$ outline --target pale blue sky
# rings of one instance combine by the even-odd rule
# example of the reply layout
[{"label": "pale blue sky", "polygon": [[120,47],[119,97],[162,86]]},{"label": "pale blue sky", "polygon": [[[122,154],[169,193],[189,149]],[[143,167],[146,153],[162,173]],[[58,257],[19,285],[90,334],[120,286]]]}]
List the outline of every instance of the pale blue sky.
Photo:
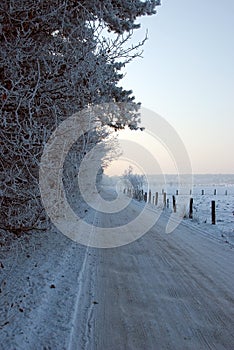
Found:
[{"label": "pale blue sky", "polygon": [[190,156],[194,173],[234,173],[234,35],[234,0],[219,0],[194,1],[188,0],[164,0],[159,8],[156,16],[141,19],[142,27],[134,36],[135,42],[142,39],[147,28],[148,29],[149,39],[144,46],[144,58],[135,60],[126,67],[127,74],[120,84],[126,88],[133,89],[137,101],[141,101],[144,107],[154,110],[167,120],[176,130],[184,142]]}]

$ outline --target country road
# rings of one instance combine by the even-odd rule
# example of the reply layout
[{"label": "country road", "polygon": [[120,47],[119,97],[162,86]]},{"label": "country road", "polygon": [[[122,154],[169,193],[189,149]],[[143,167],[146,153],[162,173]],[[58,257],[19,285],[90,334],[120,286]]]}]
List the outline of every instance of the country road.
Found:
[{"label": "country road", "polygon": [[[98,294],[97,299],[99,303],[95,309],[93,320],[93,349],[201,349],[234,350],[234,250],[220,242],[210,239],[193,229],[182,224],[171,234],[165,234],[166,217],[162,216],[155,226],[143,237],[131,244],[118,248],[103,250],[99,251],[97,290]],[[115,216],[109,217],[109,226],[116,224],[121,219]],[[107,217],[104,213],[101,218],[108,226]],[[128,210],[136,210],[137,206],[132,205]],[[124,216],[129,216],[125,210]]]},{"label": "country road", "polygon": [[[72,350],[176,350],[209,350],[234,350],[234,249],[220,240],[213,239],[206,233],[182,223],[172,234],[166,234],[165,229],[168,218],[164,213],[151,230],[135,242],[118,248],[98,249],[79,245],[57,232],[35,236],[33,240],[34,249],[27,258],[28,251],[18,249],[17,261],[6,278],[1,301],[14,302],[13,313],[7,305],[6,324],[2,324],[0,331],[1,337],[0,349],[15,350],[59,349]],[[90,219],[96,225],[107,227],[115,227],[138,215],[141,208],[134,200],[128,207],[117,215],[101,213],[90,214]],[[149,215],[156,215],[149,207]],[[111,194],[107,192],[106,197],[110,199]],[[29,243],[28,250],[33,246]]]}]

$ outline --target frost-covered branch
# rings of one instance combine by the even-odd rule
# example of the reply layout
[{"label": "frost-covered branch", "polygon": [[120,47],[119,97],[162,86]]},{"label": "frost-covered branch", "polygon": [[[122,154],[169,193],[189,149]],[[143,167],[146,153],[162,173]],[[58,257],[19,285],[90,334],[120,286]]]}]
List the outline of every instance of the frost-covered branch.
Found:
[{"label": "frost-covered branch", "polygon": [[[89,106],[107,103],[111,106],[123,102],[122,112],[113,112],[114,107],[109,111],[100,111],[99,121],[101,126],[92,133],[84,134],[73,147],[64,174],[75,182],[75,176],[84,155],[96,144],[107,139],[110,128],[117,130],[126,127],[137,129],[139,122],[139,104],[135,103],[131,91],[127,91],[117,85],[122,76],[121,69],[124,65],[139,54],[138,50],[143,43],[128,47],[127,43],[132,34],[132,30],[139,25],[134,23],[137,17],[147,14],[153,14],[159,2],[150,0],[143,2],[139,0],[130,1],[98,0],[40,0],[2,0],[0,6],[0,119],[0,226],[17,232],[37,227],[42,228],[47,225],[47,216],[43,211],[38,183],[39,164],[43,149],[51,134],[62,122],[75,113]],[[74,187],[65,180],[68,189]],[[115,34],[112,39],[107,30]],[[129,102],[131,107],[127,107]]]}]

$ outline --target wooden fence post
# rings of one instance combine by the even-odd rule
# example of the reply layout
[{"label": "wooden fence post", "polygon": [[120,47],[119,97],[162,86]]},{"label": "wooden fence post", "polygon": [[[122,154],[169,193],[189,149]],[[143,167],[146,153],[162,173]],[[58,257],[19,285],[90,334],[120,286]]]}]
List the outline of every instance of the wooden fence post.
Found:
[{"label": "wooden fence post", "polygon": [[190,198],[190,202],[189,213],[189,218],[192,219],[193,217],[193,198]]},{"label": "wooden fence post", "polygon": [[212,213],[211,211],[212,221],[212,225],[215,225],[216,223],[216,211],[215,213],[216,207],[215,202],[216,201],[212,200],[211,205]]},{"label": "wooden fence post", "polygon": [[176,211],[176,200],[174,194],[172,197],[173,205],[173,209],[175,213]]},{"label": "wooden fence post", "polygon": [[217,190],[215,188],[214,193],[215,196],[217,194]]},{"label": "wooden fence post", "polygon": [[148,203],[151,203],[151,190],[149,190],[149,192]]},{"label": "wooden fence post", "polygon": [[147,192],[145,192],[144,197],[144,201],[147,202]]},{"label": "wooden fence post", "polygon": [[166,193],[164,191],[163,196],[164,209],[166,206]]},{"label": "wooden fence post", "polygon": [[156,192],[155,197],[155,204],[157,207],[158,203],[158,192]]},{"label": "wooden fence post", "polygon": [[167,208],[169,208],[169,199],[167,199]]}]

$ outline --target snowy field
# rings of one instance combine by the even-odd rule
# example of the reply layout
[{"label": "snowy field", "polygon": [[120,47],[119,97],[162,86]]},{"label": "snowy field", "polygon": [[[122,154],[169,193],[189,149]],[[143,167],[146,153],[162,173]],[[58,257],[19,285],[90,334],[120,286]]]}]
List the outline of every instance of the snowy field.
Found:
[{"label": "snowy field", "polygon": [[[206,230],[222,234],[225,238],[234,243],[234,175],[194,175],[193,184],[191,191],[191,198],[193,198],[193,220],[189,220],[190,225],[198,225],[204,227]],[[148,176],[149,186],[152,192],[152,199],[157,191],[159,194],[158,205],[159,207],[163,205],[163,196],[162,192],[165,191],[169,200],[169,210],[172,210],[172,196],[175,195],[178,209],[182,204],[184,207],[184,198],[178,189],[178,178],[173,175],[165,175],[165,183],[162,183],[161,178],[154,176]],[[211,227],[211,202],[213,199],[216,203],[216,227]],[[186,217],[188,217],[189,209],[189,198],[186,203]]]}]

